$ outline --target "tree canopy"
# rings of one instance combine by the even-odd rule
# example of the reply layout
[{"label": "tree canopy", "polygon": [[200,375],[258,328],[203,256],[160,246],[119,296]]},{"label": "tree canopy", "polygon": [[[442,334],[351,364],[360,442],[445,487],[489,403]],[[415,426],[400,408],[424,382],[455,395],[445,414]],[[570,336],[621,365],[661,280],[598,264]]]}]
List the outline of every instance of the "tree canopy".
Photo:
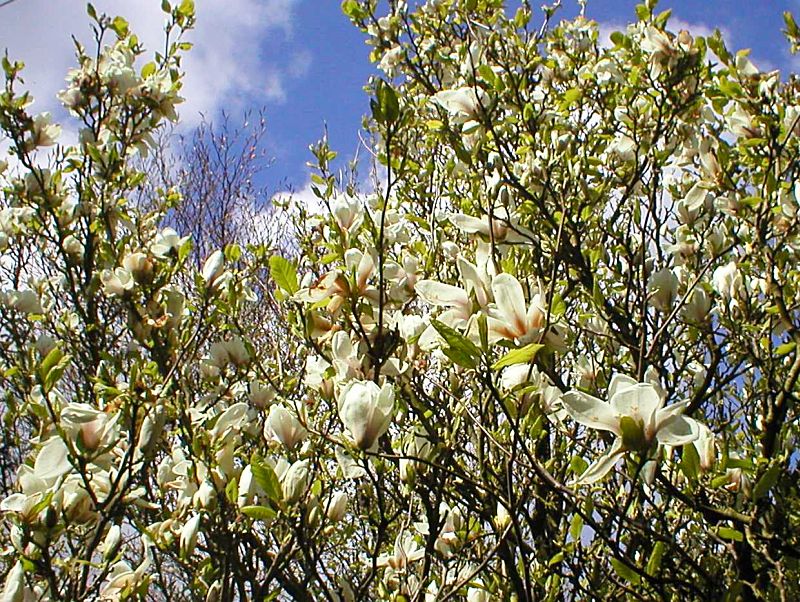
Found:
[{"label": "tree canopy", "polygon": [[[324,138],[312,146],[315,208],[289,198],[265,208],[251,180],[259,129],[243,133],[245,162],[218,151],[228,138],[205,129],[195,141],[199,160],[177,175],[157,159],[165,125],[178,119],[184,35],[195,21],[193,1],[165,2],[165,50],[150,57],[124,19],[90,12],[96,47],[77,47],[77,63],[59,97],[80,137],[75,144],[59,144],[61,129],[48,114],[31,114],[21,64],[5,57],[0,126],[10,154],[0,166],[0,429],[0,567],[2,602],[110,600],[426,600],[714,599],[789,600],[799,597],[800,503],[797,454],[800,378],[800,96],[797,76],[757,70],[745,52],[728,49],[720,33],[704,37],[670,29],[670,16],[649,0],[636,8],[635,22],[603,39],[596,23],[581,16],[560,22],[557,7],[508,6],[501,0],[433,0],[417,3],[344,0],[342,11],[365,35],[380,73],[369,82],[371,113],[365,120],[373,166],[370,185],[335,172],[336,153]],[[800,30],[788,13],[785,33],[793,49],[800,43]],[[265,235],[251,236],[255,219]]]}]

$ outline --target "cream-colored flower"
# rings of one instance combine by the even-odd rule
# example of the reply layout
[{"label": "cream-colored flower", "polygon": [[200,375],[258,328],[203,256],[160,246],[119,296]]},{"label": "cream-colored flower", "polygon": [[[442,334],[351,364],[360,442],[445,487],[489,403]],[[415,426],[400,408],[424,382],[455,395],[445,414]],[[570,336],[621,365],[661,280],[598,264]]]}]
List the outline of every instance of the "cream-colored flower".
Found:
[{"label": "cream-colored flower", "polygon": [[693,419],[682,415],[689,402],[688,400],[665,407],[665,396],[660,387],[651,382],[639,383],[626,375],[615,374],[608,388],[609,401],[604,401],[579,391],[570,391],[562,397],[563,406],[573,419],[590,428],[613,432],[617,437],[611,448],[590,466],[578,479],[577,483],[592,483],[602,479],[614,466],[623,453],[630,450],[646,452],[655,442],[662,445],[679,446],[694,442],[700,435],[700,424]]},{"label": "cream-colored flower", "polygon": [[368,449],[373,447],[381,435],[386,432],[392,420],[394,412],[394,390],[390,384],[385,384],[381,387],[371,381],[354,381],[345,386],[339,396],[339,415],[353,443],[361,449]]}]

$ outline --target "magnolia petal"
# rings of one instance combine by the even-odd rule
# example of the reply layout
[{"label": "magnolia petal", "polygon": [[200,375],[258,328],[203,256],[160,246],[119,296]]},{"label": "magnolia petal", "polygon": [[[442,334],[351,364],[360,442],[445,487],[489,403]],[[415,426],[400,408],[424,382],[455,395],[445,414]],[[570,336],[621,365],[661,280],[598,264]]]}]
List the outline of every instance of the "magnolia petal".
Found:
[{"label": "magnolia petal", "polygon": [[489,301],[487,293],[485,281],[477,267],[473,264],[459,256],[457,261],[457,265],[468,294],[474,291],[479,305],[483,307],[487,305]]},{"label": "magnolia petal", "polygon": [[613,398],[616,394],[624,389],[637,385],[637,381],[631,377],[621,373],[617,373],[612,376],[612,378],[608,388],[608,393],[609,399]]},{"label": "magnolia petal", "polygon": [[608,450],[586,469],[575,482],[575,486],[592,484],[602,480],[614,467],[623,453],[621,439],[617,439],[610,449]]},{"label": "magnolia petal", "polygon": [[451,214],[449,218],[452,224],[461,230],[468,233],[479,233],[489,236],[489,223],[476,217],[463,214]]},{"label": "magnolia petal", "polygon": [[563,406],[573,419],[582,424],[591,428],[609,431],[621,437],[621,432],[618,415],[609,404],[597,398],[579,391],[568,391],[562,398]]},{"label": "magnolia petal", "polygon": [[658,410],[656,414],[656,423],[660,425],[668,420],[672,417],[683,413],[683,412],[690,403],[689,399],[681,402],[669,405]]},{"label": "magnolia petal", "polygon": [[464,289],[432,280],[421,280],[415,286],[415,290],[420,297],[427,302],[437,306],[456,307],[465,307],[470,305],[468,294]]},{"label": "magnolia petal", "polygon": [[526,318],[527,310],[522,286],[516,278],[508,274],[500,274],[493,279],[491,287],[498,309],[508,321],[510,325],[524,332],[526,323]]},{"label": "magnolia petal", "polygon": [[331,342],[333,357],[338,360],[346,360],[352,356],[354,351],[349,335],[343,331],[337,331],[334,335]]},{"label": "magnolia petal", "polygon": [[69,451],[61,438],[57,436],[48,440],[41,449],[34,463],[34,472],[36,477],[43,480],[54,480],[70,471],[72,466],[69,460]]},{"label": "magnolia petal", "polygon": [[224,265],[224,256],[221,250],[216,250],[206,260],[202,269],[202,276],[205,282],[210,285],[221,275]]},{"label": "magnolia petal", "polygon": [[656,433],[656,437],[659,443],[664,445],[679,446],[690,443],[698,439],[700,432],[700,428],[699,423],[692,419],[681,415],[677,415],[670,418],[660,426]]},{"label": "magnolia petal", "polygon": [[628,416],[637,421],[641,421],[644,425],[649,426],[655,418],[656,413],[662,405],[662,400],[651,384],[647,383],[636,383],[636,384],[616,392],[610,399],[610,404],[617,413],[623,416]]}]

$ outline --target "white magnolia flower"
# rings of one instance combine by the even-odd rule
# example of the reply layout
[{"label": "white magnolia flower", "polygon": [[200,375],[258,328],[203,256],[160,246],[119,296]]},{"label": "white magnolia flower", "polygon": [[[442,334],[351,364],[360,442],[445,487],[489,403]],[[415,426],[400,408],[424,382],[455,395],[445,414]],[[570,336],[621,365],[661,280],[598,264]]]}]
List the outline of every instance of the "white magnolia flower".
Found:
[{"label": "white magnolia flower", "polygon": [[682,315],[687,321],[695,323],[702,323],[707,319],[711,308],[711,300],[703,288],[697,287],[692,293],[688,301],[682,310]]},{"label": "white magnolia flower", "polygon": [[106,295],[114,297],[123,297],[134,288],[134,280],[130,271],[122,267],[119,267],[113,270],[104,270],[101,274],[101,281],[103,286],[103,290]]},{"label": "white magnolia flower", "polygon": [[[505,273],[497,276],[492,280],[492,288],[495,304],[489,311],[488,321],[490,341],[495,342],[502,339],[512,340],[524,345],[538,340],[547,321],[546,303],[541,293],[537,292],[533,293],[529,304],[527,306],[522,286],[514,276]],[[563,338],[551,324],[543,339],[546,344],[555,349],[563,349]]]},{"label": "white magnolia flower", "polygon": [[216,250],[206,260],[202,269],[202,277],[203,279],[209,287],[213,286],[221,276],[224,270],[224,256],[221,250]]},{"label": "white magnolia flower", "polygon": [[25,598],[25,591],[24,570],[21,561],[17,561],[7,575],[2,592],[0,596],[0,602],[23,602]]},{"label": "white magnolia flower", "polygon": [[389,567],[397,571],[405,570],[408,565],[423,558],[425,554],[425,549],[419,546],[414,539],[413,535],[406,531],[401,531],[396,540],[394,546],[393,554],[381,554],[377,561],[377,567]]},{"label": "white magnolia flower", "polygon": [[196,544],[201,518],[201,514],[195,514],[186,522],[181,531],[180,536],[180,549],[183,557],[188,558],[194,551]]},{"label": "white magnolia flower", "polygon": [[488,214],[481,218],[460,213],[449,214],[449,219],[452,224],[466,233],[479,234],[488,239],[493,239],[495,243],[505,243],[512,244],[529,242],[535,238],[532,232],[520,225],[518,219],[502,206],[493,210],[491,216]]},{"label": "white magnolia flower", "polygon": [[292,413],[280,405],[276,405],[271,407],[265,426],[265,435],[279,442],[288,449],[292,449],[299,443],[305,439],[307,435],[307,431]]},{"label": "white magnolia flower", "polygon": [[463,124],[470,124],[470,122],[477,125],[482,109],[486,108],[488,104],[488,97],[482,88],[462,87],[457,89],[443,90],[435,94],[432,98],[434,102],[446,110],[456,123]]},{"label": "white magnolia flower", "polygon": [[121,530],[119,525],[112,525],[107,533],[101,546],[104,560],[109,560],[114,557],[119,549],[119,546],[121,542]]},{"label": "white magnolia flower", "polygon": [[309,463],[308,459],[292,463],[281,476],[281,484],[284,501],[288,503],[293,503],[299,500],[305,492],[307,487],[310,474]]},{"label": "white magnolia flower", "polygon": [[350,383],[341,391],[339,399],[339,415],[354,444],[361,449],[368,449],[373,447],[381,435],[386,432],[392,420],[394,412],[394,391],[391,385],[387,383],[380,387],[372,381],[355,381]]},{"label": "white magnolia flower", "polygon": [[673,271],[668,268],[664,268],[652,274],[648,280],[647,286],[649,303],[659,311],[666,313],[670,311],[676,295],[679,282],[678,278]]},{"label": "white magnolia flower", "polygon": [[716,447],[714,434],[705,424],[699,424],[700,429],[698,437],[693,443],[699,455],[699,465],[701,472],[706,473],[712,468],[716,458]]},{"label": "white magnolia flower", "polygon": [[146,538],[145,543],[145,552],[143,561],[134,571],[127,562],[121,561],[115,564],[112,568],[108,576],[108,580],[106,584],[100,592],[101,600],[108,602],[116,602],[122,599],[122,595],[125,590],[132,590],[144,582],[152,561],[152,552],[150,548],[151,544]]},{"label": "white magnolia flower", "polygon": [[257,407],[262,409],[268,407],[276,397],[277,393],[273,387],[269,384],[264,384],[257,380],[254,380],[249,383],[248,391],[250,402]]},{"label": "white magnolia flower", "polygon": [[2,295],[3,304],[12,309],[28,314],[40,314],[43,310],[40,299],[36,292],[28,289],[24,290],[13,290],[5,291]]},{"label": "white magnolia flower", "polygon": [[743,282],[741,274],[734,260],[725,265],[718,267],[714,272],[712,278],[712,283],[715,290],[726,300],[735,300],[740,294],[743,287]]},{"label": "white magnolia flower", "polygon": [[46,112],[40,114],[33,118],[33,122],[30,137],[26,142],[26,147],[30,150],[39,147],[45,147],[54,145],[61,134],[62,129],[60,125],[52,123],[52,118],[50,112]]},{"label": "white magnolia flower", "polygon": [[341,195],[334,198],[330,203],[330,209],[334,219],[339,227],[343,230],[348,231],[353,231],[359,227],[363,220],[364,212],[363,206],[358,199],[345,195]]},{"label": "white magnolia flower", "polygon": [[338,522],[344,517],[348,503],[348,497],[346,493],[342,491],[336,491],[331,497],[328,502],[326,509],[326,515],[328,519],[334,522]]},{"label": "white magnolia flower", "polygon": [[174,229],[170,228],[166,228],[157,235],[150,248],[151,253],[156,257],[164,257],[177,250],[187,241],[189,237],[180,237]]},{"label": "white magnolia flower", "polygon": [[561,398],[565,409],[577,422],[594,429],[609,431],[618,436],[611,448],[590,466],[578,479],[577,483],[591,483],[602,479],[613,467],[621,455],[627,451],[646,451],[655,443],[673,446],[681,446],[695,441],[700,435],[700,423],[681,414],[690,401],[685,401],[665,407],[665,396],[661,388],[652,382],[638,383],[627,375],[615,374],[608,388],[609,401],[603,401],[580,391],[570,391]]}]

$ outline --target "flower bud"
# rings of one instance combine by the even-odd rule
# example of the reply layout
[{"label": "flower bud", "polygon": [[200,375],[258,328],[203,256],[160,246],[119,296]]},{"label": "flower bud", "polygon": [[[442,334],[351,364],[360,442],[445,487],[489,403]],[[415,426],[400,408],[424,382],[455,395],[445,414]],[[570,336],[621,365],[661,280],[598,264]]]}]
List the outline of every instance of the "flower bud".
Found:
[{"label": "flower bud", "polygon": [[341,491],[338,491],[332,495],[328,502],[326,513],[328,519],[334,522],[338,522],[344,517],[348,503],[348,497],[346,493]]},{"label": "flower bud", "polygon": [[194,514],[185,524],[181,531],[180,538],[180,547],[181,555],[185,558],[190,557],[195,549],[201,516],[200,514]]},{"label": "flower bud", "polygon": [[281,482],[284,501],[290,504],[298,501],[302,496],[306,489],[309,476],[309,464],[307,460],[302,460],[294,463],[287,469],[282,478]]}]

